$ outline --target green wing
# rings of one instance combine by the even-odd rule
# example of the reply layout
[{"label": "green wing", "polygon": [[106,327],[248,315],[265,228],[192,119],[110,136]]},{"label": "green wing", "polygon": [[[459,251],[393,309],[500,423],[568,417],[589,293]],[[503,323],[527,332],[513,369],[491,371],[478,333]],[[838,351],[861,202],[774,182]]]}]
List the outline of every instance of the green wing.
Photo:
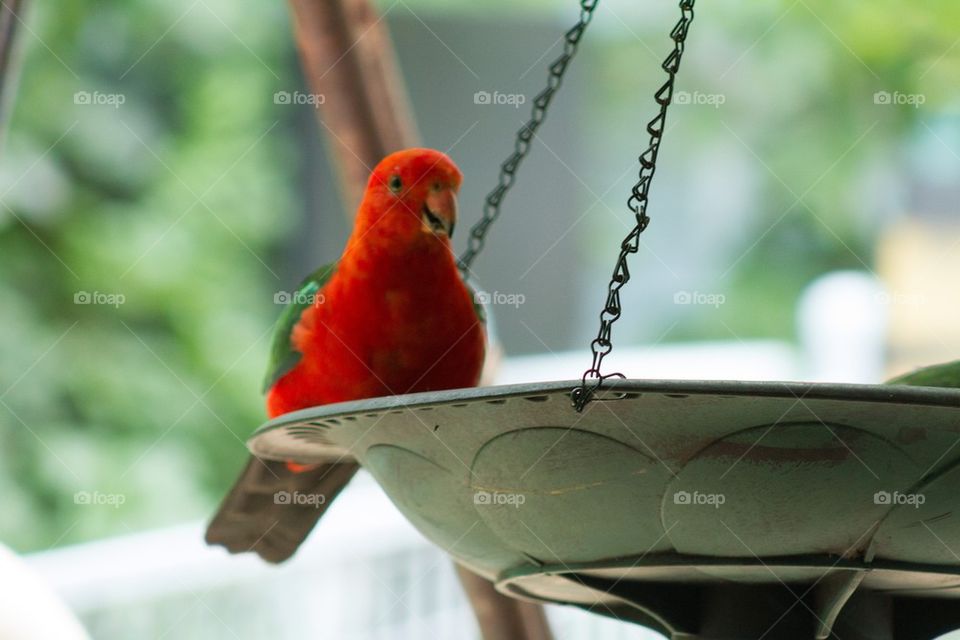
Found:
[{"label": "green wing", "polygon": [[889,380],[885,384],[954,388],[960,388],[960,361],[948,362],[919,369],[913,372]]},{"label": "green wing", "polygon": [[329,281],[336,269],[336,262],[321,267],[309,275],[299,286],[292,300],[290,300],[276,324],[271,347],[269,363],[263,386],[264,394],[298,363],[302,355],[291,343],[291,335],[295,326],[299,321],[304,310],[311,306],[316,296]]}]

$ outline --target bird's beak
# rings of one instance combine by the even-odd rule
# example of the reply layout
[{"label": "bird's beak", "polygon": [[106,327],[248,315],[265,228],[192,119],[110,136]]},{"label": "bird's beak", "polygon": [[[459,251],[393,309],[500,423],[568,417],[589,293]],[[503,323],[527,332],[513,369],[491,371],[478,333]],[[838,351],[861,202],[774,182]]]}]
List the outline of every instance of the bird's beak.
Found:
[{"label": "bird's beak", "polygon": [[437,190],[431,190],[425,201],[422,212],[423,222],[433,233],[441,233],[452,238],[457,216],[457,203],[456,196],[453,190],[448,188],[444,188]]}]

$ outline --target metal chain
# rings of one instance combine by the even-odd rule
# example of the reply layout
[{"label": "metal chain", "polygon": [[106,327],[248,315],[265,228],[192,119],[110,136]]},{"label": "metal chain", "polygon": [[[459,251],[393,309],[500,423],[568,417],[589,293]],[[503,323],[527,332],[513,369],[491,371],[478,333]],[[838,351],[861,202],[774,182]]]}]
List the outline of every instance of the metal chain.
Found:
[{"label": "metal chain", "polygon": [[[675,47],[661,65],[669,77],[654,96],[660,108],[656,117],[648,123],[646,129],[650,137],[648,148],[639,156],[640,168],[638,181],[633,188],[627,204],[635,216],[636,224],[621,243],[621,250],[608,286],[605,306],[600,314],[600,327],[596,338],[591,342],[592,366],[583,373],[580,385],[571,392],[571,399],[574,407],[579,413],[590,402],[605,380],[613,377],[624,378],[623,373],[601,374],[602,361],[612,350],[612,325],[621,315],[620,291],[631,278],[627,263],[628,255],[638,252],[640,235],[648,226],[650,219],[647,214],[649,188],[654,175],[668,108],[671,103],[676,75],[679,69],[689,26],[695,16],[693,11],[695,0],[680,0],[679,5],[682,15],[670,35]],[[587,383],[592,378],[595,383]]]},{"label": "metal chain", "polygon": [[579,21],[565,33],[562,54],[549,65],[549,73],[547,87],[534,98],[530,119],[517,132],[513,151],[501,165],[497,185],[485,198],[482,217],[471,229],[467,248],[459,258],[458,265],[461,272],[466,275],[472,263],[485,244],[485,238],[492,223],[498,218],[503,198],[515,181],[515,175],[522,161],[529,152],[534,135],[546,118],[548,107],[561,84],[570,62],[576,53],[581,39],[591,19],[599,0],[581,0]]}]

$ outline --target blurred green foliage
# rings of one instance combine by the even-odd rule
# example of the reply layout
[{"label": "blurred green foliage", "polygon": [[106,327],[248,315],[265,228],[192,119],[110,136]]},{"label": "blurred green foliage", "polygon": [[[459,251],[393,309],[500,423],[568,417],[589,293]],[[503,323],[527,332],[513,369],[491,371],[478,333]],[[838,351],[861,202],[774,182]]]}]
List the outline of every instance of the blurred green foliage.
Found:
[{"label": "blurred green foliage", "polygon": [[[290,89],[293,54],[284,4],[166,3],[143,0],[33,6],[22,34],[26,53],[16,105],[2,157],[3,208],[0,212],[0,324],[0,439],[0,495],[4,495],[5,515],[0,520],[0,540],[24,551],[205,516],[246,453],[241,443],[263,416],[258,384],[273,315],[272,293],[284,287],[267,265],[276,262],[270,253],[297,221],[292,177],[296,160],[286,107],[274,105],[273,92]],[[122,294],[124,304],[74,304],[83,293]],[[95,93],[123,96],[121,105],[82,103]],[[76,492],[86,492],[94,503],[122,494],[122,505],[75,503]]]},{"label": "blurred green foliage", "polygon": [[[960,5],[944,0],[915,4],[889,0],[870,3],[784,0],[774,3],[731,2],[723,13],[721,28],[735,41],[756,43],[720,81],[715,68],[699,74],[702,80],[734,101],[729,125],[757,157],[760,170],[762,210],[744,235],[743,248],[756,244],[731,273],[731,293],[736,302],[721,309],[722,322],[747,336],[792,337],[794,327],[794,305],[804,287],[820,274],[839,269],[874,270],[875,245],[892,221],[914,212],[911,192],[916,190],[916,176],[927,170],[910,151],[918,135],[957,118],[960,94],[954,81],[960,69],[960,52],[955,25],[960,24]],[[876,103],[877,92],[924,96],[920,108]],[[729,331],[713,327],[713,335],[729,339]],[[949,139],[954,149],[960,149],[960,139]]]},{"label": "blurred green foliage", "polygon": [[[712,265],[713,276],[693,275],[689,289],[725,293],[728,303],[716,310],[656,309],[678,320],[665,339],[794,338],[795,304],[801,291],[817,276],[836,269],[873,270],[876,241],[897,218],[914,212],[918,180],[938,159],[914,152],[918,138],[935,136],[934,150],[950,164],[960,157],[960,140],[955,129],[960,109],[960,92],[954,79],[960,71],[960,46],[955,27],[960,21],[960,5],[944,0],[925,3],[793,0],[759,3],[732,0],[698,4],[676,90],[724,98],[720,107],[673,104],[651,201],[652,223],[643,250],[631,263],[636,274],[657,274],[644,285],[632,282],[627,292],[641,316],[656,285],[673,292],[697,266]],[[653,93],[664,78],[658,64],[671,45],[666,32],[680,14],[673,1],[651,10],[608,2],[605,10],[619,12],[615,20],[607,19],[602,3],[595,21],[619,32],[602,51],[586,49],[589,67],[600,74],[595,104],[598,140],[591,152],[603,176],[618,175],[626,148],[640,149],[645,140],[639,129],[654,113]],[[672,324],[648,313],[636,329],[619,327],[620,335],[635,340],[654,340]],[[609,232],[595,236],[590,248],[601,264],[612,266],[611,250],[624,231],[611,224]],[[877,92],[923,96],[921,106],[876,103]],[[733,216],[717,210],[736,193],[747,194]],[[612,207],[628,223],[623,185]],[[700,206],[694,211],[678,210],[678,206]]]}]

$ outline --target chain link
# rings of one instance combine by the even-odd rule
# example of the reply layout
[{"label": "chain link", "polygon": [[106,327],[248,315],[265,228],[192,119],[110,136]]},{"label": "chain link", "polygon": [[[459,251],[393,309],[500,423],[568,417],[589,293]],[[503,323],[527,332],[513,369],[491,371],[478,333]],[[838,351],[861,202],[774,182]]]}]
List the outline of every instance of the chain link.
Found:
[{"label": "chain link", "polygon": [[600,326],[597,336],[591,343],[592,363],[582,376],[581,384],[571,392],[571,400],[575,409],[580,413],[593,398],[596,392],[607,378],[625,378],[623,373],[601,374],[602,361],[612,350],[612,325],[621,315],[620,289],[631,279],[626,258],[639,250],[640,235],[647,228],[650,219],[647,215],[649,189],[654,175],[668,108],[671,103],[675,80],[680,64],[689,27],[694,17],[693,11],[695,0],[680,0],[681,18],[670,34],[675,46],[661,66],[668,76],[667,80],[655,94],[655,99],[660,108],[656,117],[648,123],[646,129],[650,137],[648,148],[639,156],[640,168],[638,181],[632,189],[627,205],[635,216],[636,224],[621,243],[621,249],[607,291],[606,303],[600,314]]},{"label": "chain link", "polygon": [[466,275],[478,253],[482,250],[490,225],[500,216],[500,207],[505,195],[515,182],[515,176],[522,161],[529,152],[534,135],[546,118],[548,108],[555,94],[561,85],[569,64],[577,51],[579,43],[591,19],[599,0],[581,0],[579,21],[565,33],[562,54],[549,65],[548,85],[534,99],[530,118],[517,132],[513,151],[501,165],[497,185],[485,198],[482,218],[471,228],[467,248],[459,258],[458,265],[461,272]]}]

